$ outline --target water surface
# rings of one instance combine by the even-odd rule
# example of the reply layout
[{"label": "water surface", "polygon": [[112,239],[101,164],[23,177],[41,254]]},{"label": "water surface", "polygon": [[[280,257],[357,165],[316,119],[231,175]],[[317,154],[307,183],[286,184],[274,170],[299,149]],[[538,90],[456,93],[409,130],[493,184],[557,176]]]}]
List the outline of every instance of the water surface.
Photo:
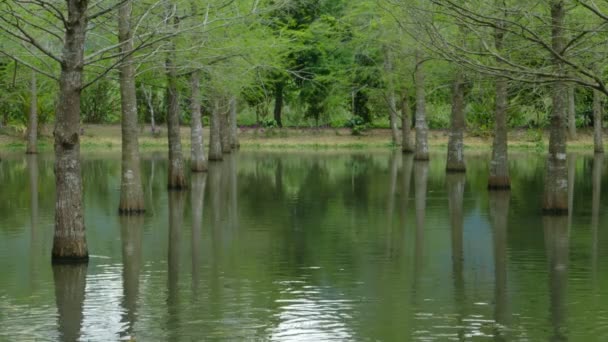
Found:
[{"label": "water surface", "polygon": [[469,155],[466,175],[445,175],[444,153],[432,155],[431,163],[416,163],[399,153],[381,152],[241,152],[222,163],[212,164],[208,174],[192,176],[191,191],[170,193],[166,191],[167,167],[165,153],[145,154],[142,163],[147,212],[143,217],[121,218],[117,215],[120,175],[120,154],[84,154],[83,159],[85,218],[91,259],[88,266],[50,266],[53,227],[54,191],[53,161],[50,156],[3,155],[0,167],[0,340],[59,340],[106,341],[135,339],[141,341],[239,340],[312,341],[347,340],[378,341],[428,340],[608,340],[608,222],[600,184],[608,184],[603,160],[587,155],[569,155],[572,215],[559,218],[544,218],[539,214],[546,158],[536,154],[514,154],[511,158],[512,192],[490,193],[486,190],[489,155]]}]

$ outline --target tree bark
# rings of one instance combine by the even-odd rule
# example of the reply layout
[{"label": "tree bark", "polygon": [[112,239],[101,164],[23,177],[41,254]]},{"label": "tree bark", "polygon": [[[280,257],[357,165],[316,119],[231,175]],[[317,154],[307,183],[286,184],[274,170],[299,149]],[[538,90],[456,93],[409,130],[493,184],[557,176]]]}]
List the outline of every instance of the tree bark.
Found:
[{"label": "tree bark", "polygon": [[55,226],[52,253],[53,262],[88,262],[88,252],[83,214],[82,200],[83,192],[81,171],[79,134],[80,130],[80,99],[82,87],[82,76],[84,64],[84,47],[87,24],[87,17],[86,12],[89,2],[85,0],[67,0],[68,18],[65,24],[66,28],[65,33],[59,88],[59,99],[56,112],[56,121],[54,130],[56,198],[55,205]]},{"label": "tree bark", "polygon": [[404,88],[402,95],[401,105],[402,119],[402,153],[414,153],[415,149],[412,139],[411,128],[412,119],[411,116],[411,111],[409,101],[409,96],[407,88]]},{"label": "tree bark", "polygon": [[220,113],[220,138],[222,150],[223,154],[228,154],[232,152],[231,143],[230,120],[230,104],[228,104],[228,110],[225,110]]},{"label": "tree bark", "polygon": [[[176,59],[175,42],[171,40],[171,45],[170,50],[167,55],[166,63],[167,81],[167,112],[168,132],[169,154],[169,163],[168,186],[169,190],[183,190],[187,188],[184,172],[184,164],[182,152],[180,132],[180,121],[179,94],[177,82],[177,72],[174,63]],[[175,16],[173,26],[176,31],[180,22]]]},{"label": "tree bark", "polygon": [[568,85],[568,117],[567,121],[568,125],[568,135],[569,139],[573,140],[577,138],[576,123],[576,116],[575,93],[575,89],[574,85]]},{"label": "tree bark", "polygon": [[428,137],[428,127],[426,119],[426,108],[425,81],[425,77],[423,69],[421,53],[417,50],[416,55],[415,85],[416,93],[416,99],[415,128],[416,132],[415,153],[414,160],[425,161],[429,160]]},{"label": "tree bark", "polygon": [[141,177],[139,147],[138,140],[137,107],[135,76],[135,67],[133,63],[132,53],[133,47],[131,24],[132,1],[126,1],[118,10],[118,22],[119,30],[118,37],[121,44],[120,49],[123,60],[119,68],[122,117],[122,167],[119,212],[123,214],[140,214],[145,212],[144,199]]},{"label": "tree bark", "polygon": [[218,100],[217,96],[213,101],[213,106],[211,114],[210,127],[210,133],[209,156],[209,161],[219,161],[223,160],[221,141],[220,132],[220,111],[221,111],[219,98]]},{"label": "tree bark", "polygon": [[[568,104],[567,97],[568,93],[567,84],[561,81],[553,83],[553,103],[551,115],[550,132],[549,150],[545,183],[543,206],[543,213],[555,215],[567,215],[569,210],[568,203],[568,180],[566,146],[566,113]],[[551,5],[552,29],[552,47],[554,51],[562,52],[565,47],[564,27],[565,15],[565,5],[563,0],[552,0]],[[562,61],[558,58],[554,58],[554,68],[558,74],[563,74],[565,68]]]},{"label": "tree bark", "polygon": [[604,153],[603,138],[603,108],[602,93],[597,90],[593,90],[593,111],[594,133],[594,153]]},{"label": "tree bark", "polygon": [[29,117],[27,131],[27,143],[26,154],[37,154],[37,146],[38,124],[38,115],[37,108],[38,110],[37,91],[37,81],[36,72],[32,70],[31,80],[30,87],[30,102]]},{"label": "tree bark", "polygon": [[492,151],[492,159],[490,165],[490,173],[488,181],[488,189],[493,190],[510,189],[510,176],[508,158],[508,139],[507,116],[507,107],[508,81],[503,78],[497,78],[495,85],[496,90],[495,119],[495,127]]},{"label": "tree bark", "polygon": [[190,76],[191,80],[191,102],[191,170],[194,172],[206,172],[208,167],[207,158],[204,149],[204,141],[201,114],[200,82],[200,75],[198,71],[194,71]]},{"label": "tree bark", "polygon": [[[508,134],[507,117],[508,95],[508,79],[498,76],[495,80],[495,124],[492,151],[492,158],[490,164],[490,169],[488,183],[488,189],[493,190],[499,190],[510,189],[511,182],[510,177],[508,157]],[[504,23],[500,20],[495,31],[495,46],[498,51],[502,51],[504,40]],[[496,62],[501,63],[498,57]]]},{"label": "tree bark", "polygon": [[232,97],[230,101],[230,138],[231,148],[234,150],[239,149],[240,145],[238,138],[237,112],[237,97]]},{"label": "tree bark", "polygon": [[466,172],[466,167],[464,157],[464,141],[463,143],[465,126],[464,99],[464,75],[459,71],[456,76],[453,86],[451,121],[451,127],[449,135],[446,169],[447,172]]},{"label": "tree bark", "polygon": [[284,86],[283,82],[277,82],[275,85],[275,101],[274,114],[274,118],[278,127],[282,128],[283,127],[282,122],[282,118],[283,98],[283,94]]},{"label": "tree bark", "polygon": [[400,143],[399,136],[399,131],[397,125],[397,110],[396,101],[393,82],[392,81],[393,65],[391,53],[389,48],[385,45],[383,48],[384,56],[384,68],[386,80],[387,96],[388,105],[389,109],[389,119],[391,131],[392,144],[397,147]]}]

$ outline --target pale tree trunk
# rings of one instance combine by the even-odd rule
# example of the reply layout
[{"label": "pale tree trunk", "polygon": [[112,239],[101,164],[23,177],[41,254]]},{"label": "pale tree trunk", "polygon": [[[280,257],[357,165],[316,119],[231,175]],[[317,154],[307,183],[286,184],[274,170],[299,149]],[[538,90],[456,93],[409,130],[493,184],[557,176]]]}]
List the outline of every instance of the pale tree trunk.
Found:
[{"label": "pale tree trunk", "polygon": [[197,70],[190,75],[191,79],[191,102],[190,100],[191,108],[191,170],[194,172],[203,172],[207,171],[207,158],[204,149],[204,141],[201,114],[200,82],[200,76]]},{"label": "pale tree trunk", "polygon": [[[172,41],[166,61],[167,83],[167,114],[168,132],[169,154],[169,163],[168,188],[172,190],[182,190],[187,188],[184,172],[184,163],[181,144],[180,129],[180,121],[179,94],[177,82],[177,72],[174,63],[176,59],[175,42]],[[173,25],[176,30],[179,23],[178,19],[174,17],[174,23]]]},{"label": "pale tree trunk", "polygon": [[575,89],[574,85],[568,85],[568,120],[567,118],[568,125],[568,135],[569,139],[573,140],[577,138],[576,125],[576,116],[575,93]]},{"label": "pale tree trunk", "polygon": [[602,93],[597,90],[593,90],[593,110],[594,132],[594,149],[595,153],[604,153],[603,138],[603,108]]},{"label": "pale tree trunk", "polygon": [[495,321],[503,326],[508,326],[509,322],[509,302],[507,290],[508,281],[507,272],[507,235],[510,195],[510,191],[494,191],[489,194],[490,218],[493,230],[494,268],[494,301],[495,305],[494,312],[494,317]]},{"label": "pale tree trunk", "polygon": [[221,140],[220,125],[221,108],[219,99],[216,97],[213,101],[213,106],[211,114],[210,127],[209,159],[209,161],[219,161],[223,160]]},{"label": "pale tree trunk", "polygon": [[231,153],[231,144],[230,121],[230,109],[224,110],[220,113],[220,138],[222,150],[223,153],[227,154]]},{"label": "pale tree trunk", "polygon": [[36,72],[32,70],[31,80],[30,87],[30,102],[29,117],[27,131],[27,143],[26,154],[37,154],[37,146],[38,124],[38,115],[37,108],[38,110],[37,91],[37,81]]},{"label": "pale tree trunk", "polygon": [[56,112],[56,120],[54,132],[56,197],[55,206],[55,226],[52,253],[53,262],[88,262],[88,254],[83,213],[83,188],[82,184],[79,135],[80,131],[80,98],[82,87],[82,77],[84,62],[84,47],[87,24],[87,17],[86,12],[89,2],[85,0],[68,0],[67,4],[68,8],[68,18],[65,24],[66,28],[65,33],[61,71],[59,86],[59,99]]},{"label": "pale tree trunk", "polygon": [[139,297],[139,290],[140,286],[139,279],[143,264],[142,253],[142,248],[144,217],[140,215],[131,217],[127,216],[120,218],[121,234],[122,254],[123,270],[122,274],[123,286],[123,300],[122,307],[124,308],[123,317],[120,321],[128,328],[121,334],[121,338],[131,340],[135,337],[135,324],[137,320],[137,304]]},{"label": "pale tree trunk", "polygon": [[417,160],[424,161],[429,160],[428,135],[428,127],[426,119],[426,108],[425,81],[425,77],[422,64],[423,62],[420,52],[417,50],[416,57],[415,83],[416,97],[415,130],[416,130],[415,153],[414,159]]},{"label": "pale tree trunk", "polygon": [[568,224],[566,217],[544,217],[543,221],[545,246],[549,268],[548,272],[549,276],[548,283],[550,302],[550,319],[553,330],[553,336],[548,340],[555,341],[566,341],[568,339],[564,331],[567,325],[566,311],[568,302],[566,296],[567,292],[568,276],[569,242]]},{"label": "pale tree trunk", "polygon": [[402,95],[401,105],[402,121],[402,153],[413,153],[415,149],[412,138],[411,129],[411,122],[412,122],[410,105],[409,100],[409,96],[407,88],[404,88]]},{"label": "pale tree trunk", "polygon": [[446,169],[447,172],[465,172],[466,170],[464,155],[464,141],[463,143],[465,126],[464,99],[464,75],[458,71],[453,86],[452,103],[451,122],[451,127],[449,135]]},{"label": "pale tree trunk", "polygon": [[[566,146],[566,114],[568,103],[567,99],[568,87],[563,81],[554,82],[553,89],[553,103],[551,115],[550,132],[549,150],[545,183],[543,206],[543,212],[546,214],[563,215],[568,215],[568,180]],[[565,5],[563,0],[553,0],[551,4],[552,26],[552,47],[554,51],[563,51],[565,44],[564,30],[565,12]],[[554,58],[554,65],[555,71],[560,74],[563,74],[564,68],[563,62],[558,58]]]},{"label": "pale tree trunk", "polygon": [[140,160],[138,140],[137,111],[137,105],[135,75],[135,68],[131,54],[133,49],[131,25],[132,1],[127,1],[118,9],[119,42],[122,44],[120,48],[123,60],[119,69],[121,98],[122,120],[122,167],[119,212],[123,214],[139,214],[145,212],[140,167]]},{"label": "pale tree trunk", "polygon": [[238,138],[237,112],[238,111],[237,104],[237,97],[232,97],[230,101],[230,138],[231,148],[234,150],[239,149],[240,145]]},{"label": "pale tree trunk", "polygon": [[87,264],[73,264],[68,263],[64,264],[54,264],[52,267],[53,277],[55,288],[55,298],[57,310],[58,327],[61,341],[78,341],[80,338],[80,334],[83,318],[83,307],[85,295],[87,268]]},{"label": "pale tree trunk", "polygon": [[392,81],[393,65],[391,53],[389,47],[385,45],[383,48],[384,56],[384,69],[386,76],[387,99],[389,110],[389,117],[391,132],[392,144],[397,147],[400,143],[399,138],[399,131],[397,125],[397,111],[395,95],[394,90],[394,86]]},{"label": "pale tree trunk", "polygon": [[[488,189],[493,190],[510,189],[510,177],[508,157],[508,133],[507,118],[508,96],[508,79],[498,76],[495,80],[495,124],[492,151],[492,157],[490,165],[488,184]],[[498,51],[502,51],[504,40],[504,23],[500,21],[498,27],[495,31],[495,46]],[[496,61],[500,64],[500,59]]]}]

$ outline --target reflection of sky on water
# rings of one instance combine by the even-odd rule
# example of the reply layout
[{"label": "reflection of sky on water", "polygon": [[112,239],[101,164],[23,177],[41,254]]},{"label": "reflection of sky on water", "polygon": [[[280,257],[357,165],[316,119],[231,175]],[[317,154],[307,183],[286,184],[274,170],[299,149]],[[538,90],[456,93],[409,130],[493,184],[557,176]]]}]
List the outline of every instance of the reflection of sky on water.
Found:
[{"label": "reflection of sky on water", "polygon": [[271,331],[269,339],[273,341],[339,341],[353,340],[353,335],[348,325],[353,318],[353,300],[341,296],[331,289],[317,286],[305,285],[305,281],[285,281],[278,284],[281,289],[281,299],[276,300],[279,312],[274,316],[278,323]]}]

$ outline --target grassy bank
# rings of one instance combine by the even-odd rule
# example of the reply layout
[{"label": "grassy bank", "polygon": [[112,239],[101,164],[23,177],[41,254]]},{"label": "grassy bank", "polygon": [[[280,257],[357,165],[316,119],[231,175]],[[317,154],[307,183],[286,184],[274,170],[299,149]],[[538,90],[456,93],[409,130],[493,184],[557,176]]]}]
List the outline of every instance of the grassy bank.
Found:
[{"label": "grassy bank", "polygon": [[[368,131],[360,136],[352,136],[350,129],[297,129],[293,128],[275,129],[264,129],[242,128],[239,136],[242,149],[347,149],[392,148],[390,131],[386,129],[377,129]],[[84,134],[81,139],[81,146],[83,150],[96,150],[121,149],[121,130],[119,125],[84,125]],[[545,151],[548,143],[548,135],[546,131],[543,135],[536,130],[522,130],[512,130],[509,135],[509,146],[514,149]],[[140,145],[142,150],[161,150],[167,148],[166,127],[162,127],[160,136],[152,136],[148,127],[140,132]],[[25,148],[24,133],[5,128],[0,131],[0,148],[13,150]],[[492,137],[467,134],[465,138],[466,148],[478,150],[490,150],[492,145]],[[568,143],[569,149],[584,150],[593,148],[592,130],[579,130],[578,138]],[[446,147],[448,140],[448,131],[431,131],[429,135],[429,143],[432,148]],[[39,143],[40,150],[52,150],[53,143],[52,132],[52,127],[43,127]],[[182,126],[181,133],[185,152],[189,149],[190,129]],[[208,129],[204,133],[208,139]]]}]

